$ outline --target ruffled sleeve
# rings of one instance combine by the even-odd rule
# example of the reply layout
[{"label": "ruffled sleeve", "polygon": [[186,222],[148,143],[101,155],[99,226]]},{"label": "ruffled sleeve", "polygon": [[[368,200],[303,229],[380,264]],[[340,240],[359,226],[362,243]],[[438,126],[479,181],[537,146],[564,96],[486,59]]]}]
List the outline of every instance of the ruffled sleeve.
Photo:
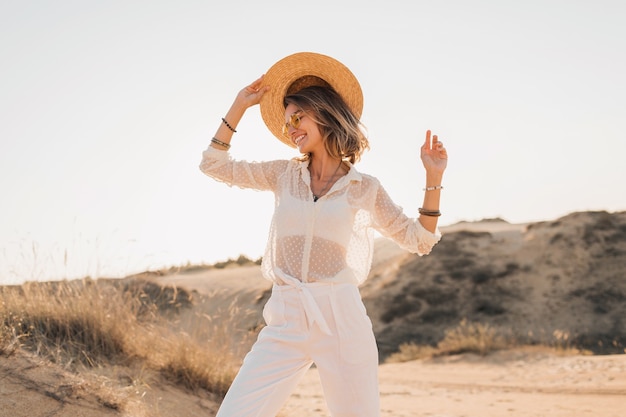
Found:
[{"label": "ruffled sleeve", "polygon": [[275,190],[279,177],[285,170],[289,161],[284,160],[280,160],[264,162],[251,162],[234,160],[227,151],[219,150],[210,146],[202,153],[202,160],[200,164],[200,169],[203,173],[212,178],[228,185],[243,188],[258,190]]},{"label": "ruffled sleeve", "polygon": [[391,239],[396,242],[399,246],[408,251],[420,255],[425,255],[430,253],[435,244],[439,242],[442,233],[437,229],[434,234],[424,228],[418,219],[408,217],[399,206],[394,203],[384,188],[378,184],[373,212],[373,227],[384,236]]}]

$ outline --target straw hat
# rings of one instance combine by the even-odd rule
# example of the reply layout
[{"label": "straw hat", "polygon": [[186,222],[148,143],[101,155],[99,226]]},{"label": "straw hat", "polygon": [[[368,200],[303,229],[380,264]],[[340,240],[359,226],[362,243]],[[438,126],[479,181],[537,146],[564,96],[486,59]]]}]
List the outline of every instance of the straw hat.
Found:
[{"label": "straw hat", "polygon": [[340,62],[328,56],[310,52],[300,52],[288,56],[275,63],[265,74],[263,84],[271,87],[269,91],[264,95],[260,103],[260,110],[262,118],[269,129],[278,139],[291,147],[296,147],[283,133],[284,117],[284,110],[283,101],[286,96],[313,85],[330,86],[339,94],[350,108],[357,118],[361,117],[363,106],[363,96],[359,82],[350,70]]}]

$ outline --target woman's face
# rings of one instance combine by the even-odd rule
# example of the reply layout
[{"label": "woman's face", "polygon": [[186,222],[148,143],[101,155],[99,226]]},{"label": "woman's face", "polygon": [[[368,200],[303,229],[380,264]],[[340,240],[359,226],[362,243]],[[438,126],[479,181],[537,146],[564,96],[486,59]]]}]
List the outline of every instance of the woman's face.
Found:
[{"label": "woman's face", "polygon": [[303,154],[309,153],[313,153],[325,150],[321,134],[317,124],[314,119],[294,104],[288,104],[285,110],[285,133]]}]

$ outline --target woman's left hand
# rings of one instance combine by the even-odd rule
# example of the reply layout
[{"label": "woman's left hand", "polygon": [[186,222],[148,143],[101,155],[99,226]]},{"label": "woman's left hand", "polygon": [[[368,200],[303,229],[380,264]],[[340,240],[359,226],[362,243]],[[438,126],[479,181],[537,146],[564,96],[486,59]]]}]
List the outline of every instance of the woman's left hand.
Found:
[{"label": "woman's left hand", "polygon": [[447,166],[448,157],[447,152],[442,143],[438,139],[437,135],[433,135],[431,140],[431,131],[427,129],[426,135],[426,139],[421,148],[421,159],[426,171],[435,174],[443,174]]}]

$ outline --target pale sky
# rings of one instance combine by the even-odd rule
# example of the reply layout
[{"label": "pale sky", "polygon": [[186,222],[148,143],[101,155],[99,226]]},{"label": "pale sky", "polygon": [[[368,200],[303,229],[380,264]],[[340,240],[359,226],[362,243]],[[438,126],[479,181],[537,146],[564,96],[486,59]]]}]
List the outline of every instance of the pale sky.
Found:
[{"label": "pale sky", "polygon": [[[356,168],[379,178],[392,197],[410,215],[415,215],[423,197],[424,173],[418,153],[427,128],[438,134],[448,149],[450,160],[444,180],[441,225],[498,217],[513,223],[551,220],[578,210],[626,211],[626,3],[620,0],[438,1],[227,1],[0,1],[0,262],[0,283],[80,277],[116,277],[165,266],[215,262],[244,254],[254,259],[262,255],[273,207],[272,194],[228,188],[199,173],[200,156],[238,91],[266,71],[275,61],[294,52],[311,51],[333,56],[348,66],[361,82],[364,95],[363,122],[368,129],[371,149]],[[231,148],[235,158],[262,160],[297,156],[267,131],[255,107],[238,126]]]}]

